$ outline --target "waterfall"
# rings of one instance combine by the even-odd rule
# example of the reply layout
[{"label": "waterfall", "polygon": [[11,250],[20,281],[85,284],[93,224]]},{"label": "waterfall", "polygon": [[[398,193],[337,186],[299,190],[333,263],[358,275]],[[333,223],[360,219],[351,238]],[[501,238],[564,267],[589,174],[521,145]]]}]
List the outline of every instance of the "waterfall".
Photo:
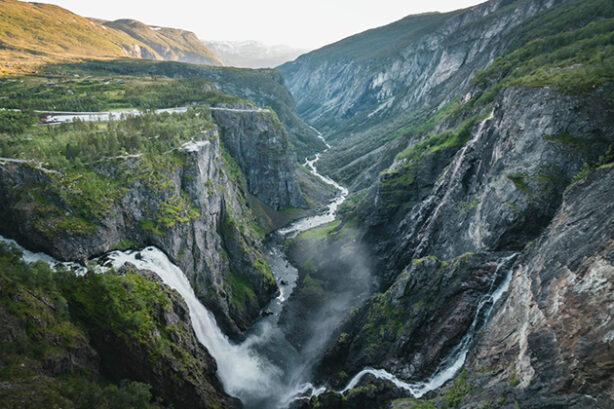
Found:
[{"label": "waterfall", "polygon": [[407,383],[382,369],[365,368],[352,378],[345,388],[338,392],[343,393],[357,386],[364,376],[370,374],[377,378],[389,381],[399,388],[408,391],[414,398],[420,398],[429,392],[437,389],[453,378],[463,366],[475,335],[486,323],[497,301],[508,291],[512,276],[513,270],[510,266],[501,282],[497,287],[500,271],[506,268],[508,264],[516,258],[518,252],[499,260],[498,264],[490,284],[489,292],[480,297],[470,328],[461,340],[442,361],[431,377],[424,381]]},{"label": "waterfall", "polygon": [[[120,268],[127,262],[135,265],[138,269],[151,271],[158,275],[164,283],[178,292],[187,304],[194,331],[199,342],[204,345],[217,362],[219,377],[227,393],[241,399],[268,398],[272,388],[282,375],[281,371],[264,358],[252,352],[248,345],[234,345],[222,332],[218,326],[212,313],[205,308],[196,297],[189,282],[179,267],[173,264],[162,251],[154,247],[148,247],[140,251],[115,251],[93,261],[105,260],[104,267],[96,266],[95,271],[102,273],[110,267]],[[87,273],[87,268],[75,262],[62,262],[42,252],[36,253],[26,250],[15,241],[0,236],[0,242],[13,246],[22,252],[22,259],[25,263],[46,262],[54,271],[61,265],[80,275]]]},{"label": "waterfall", "polygon": [[[287,341],[277,324],[284,303],[293,292],[299,273],[286,259],[279,242],[269,247],[268,260],[280,290],[280,295],[265,308],[271,315],[263,318],[250,329],[247,339],[241,344],[232,343],[218,326],[212,313],[205,308],[197,298],[188,280],[180,268],[171,262],[163,251],[151,246],[139,251],[114,251],[94,260],[105,265],[96,267],[96,271],[102,273],[110,267],[119,268],[126,263],[131,263],[139,269],[152,271],[168,286],[178,291],[187,304],[194,331],[199,342],[205,346],[217,363],[217,374],[227,393],[240,399],[247,408],[261,409],[285,408],[298,397],[317,395],[325,390],[317,387],[307,381],[309,365]],[[302,219],[277,232],[282,239],[295,236],[301,232],[333,221],[338,208],[348,195],[348,190],[329,178],[318,173],[316,165],[320,158],[318,153],[313,159],[306,161],[305,165],[313,174],[324,182],[336,188],[339,192],[323,214]],[[33,253],[20,246],[14,241],[0,237],[0,241],[11,244],[23,252],[22,259],[27,262],[44,261],[54,268],[61,264],[79,274],[86,274],[87,268],[76,263],[58,261],[43,253]],[[319,138],[331,149],[322,136],[318,134]],[[190,149],[193,145],[185,144],[184,149]],[[67,114],[65,120],[75,119]]]},{"label": "waterfall", "polygon": [[204,345],[217,362],[218,370],[218,375],[227,393],[242,400],[258,398],[263,399],[267,397],[274,385],[276,380],[282,375],[280,370],[264,358],[252,352],[248,345],[241,345],[233,344],[218,326],[212,313],[205,308],[197,298],[189,282],[179,267],[173,264],[163,252],[154,247],[149,247],[137,252],[124,252],[116,251],[105,256],[110,260],[113,267],[119,268],[127,262],[133,264],[139,269],[152,271],[158,275],[166,285],[178,291],[187,304],[195,333],[200,343]]}]

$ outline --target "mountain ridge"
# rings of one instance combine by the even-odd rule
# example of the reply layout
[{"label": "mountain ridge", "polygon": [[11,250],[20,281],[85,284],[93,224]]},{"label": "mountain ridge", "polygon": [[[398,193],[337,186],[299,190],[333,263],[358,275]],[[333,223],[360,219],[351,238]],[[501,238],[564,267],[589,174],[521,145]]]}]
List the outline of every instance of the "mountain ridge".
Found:
[{"label": "mountain ridge", "polygon": [[[203,63],[214,65],[223,65],[218,57],[203,45],[194,34],[183,30],[163,28],[159,34],[150,28],[141,29],[148,26],[138,21],[141,31],[129,30],[121,20],[117,23],[83,17],[59,6],[39,3],[28,3],[16,0],[5,0],[0,3],[0,56],[4,62],[0,66],[0,74],[19,72],[30,72],[47,63],[53,62],[72,61],[88,58],[108,59],[126,57],[160,60],[172,60]],[[152,35],[143,35],[147,31],[152,31]]]}]

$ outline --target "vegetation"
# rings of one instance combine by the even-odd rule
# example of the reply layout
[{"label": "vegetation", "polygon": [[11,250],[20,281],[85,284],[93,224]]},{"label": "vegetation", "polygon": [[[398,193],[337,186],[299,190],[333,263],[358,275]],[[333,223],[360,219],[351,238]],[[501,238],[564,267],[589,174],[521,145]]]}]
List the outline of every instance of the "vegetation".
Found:
[{"label": "vegetation", "polygon": [[202,64],[207,64],[222,65],[221,60],[198,39],[195,34],[184,30],[162,27],[152,30],[151,27],[138,21],[125,19],[104,23],[105,27],[123,31],[131,37],[137,39],[150,47],[162,57],[169,60],[179,60]]},{"label": "vegetation", "polygon": [[34,125],[37,121],[36,117],[32,113],[7,110],[0,110],[0,135],[5,134],[18,134],[22,133]]},{"label": "vegetation", "polygon": [[[455,127],[441,132],[427,134],[423,140],[412,144],[396,156],[396,165],[380,175],[381,185],[380,193],[383,203],[382,211],[392,214],[398,209],[407,204],[406,201],[410,198],[413,191],[411,187],[420,170],[427,162],[428,156],[444,152],[443,157],[438,158],[438,162],[451,161],[453,154],[463,146],[469,139],[475,125],[482,117],[475,115],[464,121]],[[433,125],[426,123],[415,131],[423,132]]]},{"label": "vegetation", "polygon": [[404,325],[404,312],[402,307],[394,307],[387,298],[385,294],[380,294],[372,297],[369,309],[367,320],[363,328],[368,338],[369,345],[378,348],[382,348],[382,343],[387,341],[392,342],[397,338]]},{"label": "vegetation", "polygon": [[[48,73],[44,75],[30,75],[10,78],[0,82],[0,107],[10,109],[50,110],[55,111],[81,111],[90,112],[127,109],[137,109],[144,110],[184,106],[192,104],[213,105],[223,103],[247,102],[245,100],[215,91],[210,81],[202,77],[174,78],[147,73],[147,69],[156,69],[157,65],[152,66],[136,64],[133,71],[122,67],[133,67],[131,60],[105,61],[108,72],[90,72],[89,67],[95,62],[47,67]],[[138,69],[146,69],[144,72]]]},{"label": "vegetation", "polygon": [[593,0],[589,1],[571,0],[544,13],[539,14],[520,26],[509,35],[514,40],[510,52],[499,58],[486,69],[476,75],[473,82],[484,91],[473,103],[482,103],[493,99],[500,89],[516,85],[538,87],[551,86],[563,92],[578,93],[589,91],[600,85],[614,80],[614,5],[606,0]]},{"label": "vegetation", "polygon": [[60,61],[73,61],[85,58],[95,58],[104,59],[128,56],[156,59],[182,59],[201,63],[220,64],[219,59],[197,39],[195,35],[187,31],[166,28],[156,31],[139,22],[128,22],[124,20],[113,22],[92,21],[57,6],[39,3],[30,3],[13,0],[5,0],[0,3],[0,43],[4,44],[0,51],[0,75],[5,74],[36,71],[42,64]]},{"label": "vegetation", "polygon": [[16,192],[22,200],[35,203],[33,210],[38,213],[36,227],[50,237],[62,231],[75,234],[91,233],[96,230],[96,224],[103,219],[112,211],[115,202],[121,198],[134,183],[142,183],[157,194],[159,200],[148,220],[141,221],[141,228],[159,235],[162,229],[192,220],[200,214],[190,199],[169,178],[185,159],[178,151],[185,142],[212,138],[214,126],[206,108],[195,107],[183,114],[151,114],[127,118],[121,121],[99,122],[78,122],[53,126],[33,127],[7,138],[0,139],[0,156],[24,160],[32,166],[41,168],[50,180],[25,190]]},{"label": "vegetation", "polygon": [[324,239],[330,234],[339,226],[341,222],[337,220],[320,227],[315,228],[307,230],[299,234],[293,241],[310,240],[315,240]]},{"label": "vegetation", "polygon": [[156,305],[168,306],[168,298],[160,286],[135,274],[88,274],[82,278],[65,271],[53,272],[45,262],[26,264],[20,260],[20,252],[9,246],[0,243],[0,315],[10,330],[2,341],[0,379],[6,386],[0,393],[0,400],[8,407],[20,408],[31,407],[58,407],[82,409],[148,409],[161,408],[161,404],[152,397],[150,385],[128,380],[115,384],[99,376],[90,349],[89,339],[95,328],[105,328],[115,332],[132,343],[136,338],[142,342],[151,341],[156,327]]}]

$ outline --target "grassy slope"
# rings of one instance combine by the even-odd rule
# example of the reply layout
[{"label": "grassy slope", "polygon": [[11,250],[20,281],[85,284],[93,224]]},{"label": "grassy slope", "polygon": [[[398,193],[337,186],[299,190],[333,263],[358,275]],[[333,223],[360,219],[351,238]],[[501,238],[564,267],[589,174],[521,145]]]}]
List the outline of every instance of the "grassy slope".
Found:
[{"label": "grassy slope", "polygon": [[[65,9],[54,5],[30,3],[13,0],[2,0],[0,4],[0,62],[0,75],[15,72],[31,71],[44,63],[62,61],[69,61],[84,58],[115,58],[125,56],[140,56],[157,59],[164,59],[152,46],[120,30],[104,26],[99,23],[77,15]],[[173,41],[168,40],[159,47],[175,46],[198,53],[204,53],[207,59],[213,54],[204,47],[200,50],[195,47],[190,37],[182,44],[182,36],[166,34],[165,38],[173,38]],[[150,44],[157,44],[153,40]]]},{"label": "grassy slope", "polygon": [[222,61],[196,37],[194,33],[185,30],[161,27],[154,28],[135,20],[124,19],[105,23],[105,26],[120,30],[148,45],[166,60],[180,61],[196,63],[205,63],[213,65],[223,65]]}]

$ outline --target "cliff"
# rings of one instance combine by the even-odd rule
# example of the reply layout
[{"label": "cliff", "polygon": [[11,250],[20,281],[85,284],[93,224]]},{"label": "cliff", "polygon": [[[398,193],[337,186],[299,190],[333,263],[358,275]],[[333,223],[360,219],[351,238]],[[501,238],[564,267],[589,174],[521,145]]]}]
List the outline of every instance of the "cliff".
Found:
[{"label": "cliff", "polygon": [[297,112],[334,142],[335,148],[322,159],[322,168],[341,183],[363,188],[373,183],[378,173],[390,165],[394,156],[401,148],[395,140],[409,123],[418,122],[431,115],[443,104],[465,95],[463,91],[477,72],[491,64],[497,57],[504,53],[511,40],[509,34],[513,29],[533,16],[555,5],[558,1],[520,1],[499,0],[487,2],[471,8],[443,14],[431,13],[408,17],[389,25],[362,33],[304,55],[294,61],[278,67],[297,102]]},{"label": "cliff", "polygon": [[[360,243],[361,257],[374,262],[372,272],[378,279],[379,290],[344,318],[316,369],[319,376],[333,388],[341,388],[363,368],[382,368],[417,390],[447,369],[458,378],[422,399],[393,400],[410,392],[369,376],[341,395],[330,392],[322,399],[312,399],[305,407],[358,408],[366,401],[373,407],[416,408],[482,407],[611,407],[612,401],[609,379],[608,327],[596,303],[611,304],[607,296],[612,266],[608,259],[610,215],[596,208],[613,193],[605,186],[610,184],[614,128],[612,105],[611,51],[602,60],[581,57],[599,54],[597,43],[612,36],[612,4],[570,1],[559,2],[489,2],[450,17],[441,27],[467,18],[472,21],[454,36],[475,54],[500,58],[483,60],[485,69],[473,74],[469,57],[440,81],[437,72],[429,71],[428,81],[412,82],[411,93],[394,97],[395,103],[381,110],[408,110],[401,128],[381,128],[376,119],[362,124],[341,118],[341,122],[358,130],[352,137],[338,133],[338,150],[327,158],[331,161],[351,144],[363,144],[370,168],[359,177],[349,167],[332,174],[355,182],[340,225],[317,240],[321,253],[350,231],[360,231],[350,241]],[[328,266],[316,266],[324,270],[312,273],[313,263],[297,260],[302,270],[323,278],[336,270]],[[331,61],[330,50],[320,50],[328,58],[315,65],[287,65],[316,71]],[[359,169],[366,161],[356,159],[362,148],[350,148],[348,160]],[[310,84],[294,92],[300,108],[303,91],[308,104]],[[439,91],[458,80],[457,87],[439,94],[438,107],[430,111]],[[440,54],[434,61],[444,67],[450,60]],[[492,305],[507,290],[509,276],[509,299]],[[572,360],[576,369],[569,374],[564,359]],[[390,54],[399,61],[406,54],[394,49]],[[469,355],[466,373],[457,371],[465,362],[464,353]],[[302,111],[317,124],[315,111]],[[351,76],[349,82],[337,81],[337,87],[351,87]],[[351,41],[367,41],[372,31]],[[446,50],[450,37],[437,48]],[[587,322],[581,325],[575,318],[581,315]],[[578,328],[578,332],[567,333],[563,328]],[[428,33],[415,42],[433,38]],[[309,288],[300,283],[297,293]],[[352,272],[338,272],[350,279]],[[425,116],[410,116],[420,110]]]},{"label": "cliff", "polygon": [[[28,161],[2,161],[0,167],[0,190],[3,234],[15,238],[26,247],[44,251],[61,260],[84,260],[117,248],[141,247],[151,244],[158,246],[186,273],[202,301],[215,312],[221,325],[231,334],[238,335],[255,319],[276,288],[273,278],[264,258],[261,241],[263,232],[247,203],[246,196],[249,192],[276,207],[291,206],[293,198],[287,192],[294,192],[294,201],[302,198],[294,177],[291,153],[272,148],[287,145],[283,129],[270,112],[257,112],[252,115],[248,112],[241,125],[232,127],[233,137],[228,139],[228,151],[240,153],[239,148],[253,146],[263,168],[279,163],[278,175],[260,179],[248,176],[248,184],[232,155],[225,152],[215,124],[205,117],[183,114],[184,118],[167,116],[166,122],[193,123],[183,142],[172,144],[170,149],[160,153],[148,153],[145,146],[142,153],[101,158],[91,163],[91,171],[51,170],[39,167]],[[219,112],[218,124],[223,128],[229,119]],[[142,119],[136,118],[119,126],[131,127]],[[274,176],[278,178],[275,186],[268,185]],[[153,116],[144,122],[157,123]],[[133,138],[140,134],[133,127]],[[161,118],[159,126],[164,127],[165,120]]]}]

